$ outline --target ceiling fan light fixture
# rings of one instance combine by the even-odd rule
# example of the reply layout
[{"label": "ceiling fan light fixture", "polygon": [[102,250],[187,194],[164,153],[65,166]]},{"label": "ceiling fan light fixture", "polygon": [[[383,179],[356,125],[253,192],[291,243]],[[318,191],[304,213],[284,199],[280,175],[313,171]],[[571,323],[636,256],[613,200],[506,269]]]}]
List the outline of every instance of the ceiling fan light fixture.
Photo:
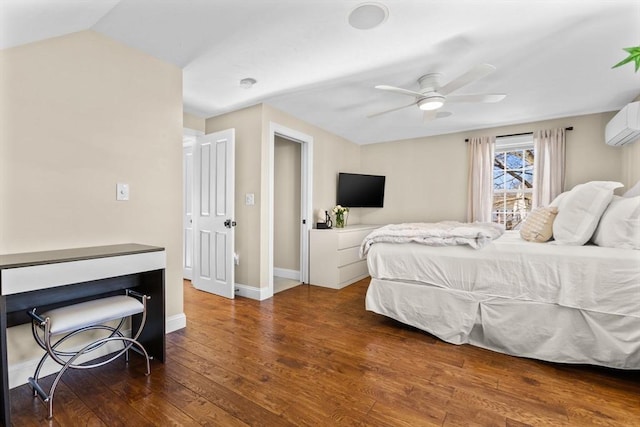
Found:
[{"label": "ceiling fan light fixture", "polygon": [[349,24],[356,29],[365,30],[372,29],[384,23],[388,17],[389,13],[388,8],[383,4],[376,2],[367,2],[359,5],[351,11],[348,18]]},{"label": "ceiling fan light fixture", "polygon": [[440,108],[444,105],[444,97],[436,95],[438,96],[434,96],[427,98],[421,99],[417,104],[420,109],[424,111],[429,111],[436,110]]}]

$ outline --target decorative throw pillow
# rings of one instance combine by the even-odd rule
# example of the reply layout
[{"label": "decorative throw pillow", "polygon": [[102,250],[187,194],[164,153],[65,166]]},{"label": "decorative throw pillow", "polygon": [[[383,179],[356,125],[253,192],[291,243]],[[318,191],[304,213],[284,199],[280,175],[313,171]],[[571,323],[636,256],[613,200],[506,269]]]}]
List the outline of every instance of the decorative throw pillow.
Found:
[{"label": "decorative throw pillow", "polygon": [[604,181],[594,181],[577,185],[561,199],[558,208],[558,213],[553,224],[553,236],[556,244],[573,245],[583,245],[591,239],[601,217],[613,197],[613,191],[624,185],[618,182]]},{"label": "decorative throw pillow", "polygon": [[525,240],[535,242],[546,242],[552,237],[553,231],[553,223],[558,212],[558,207],[542,207],[534,209],[527,217],[520,230],[520,236]]},{"label": "decorative throw pillow", "polygon": [[632,197],[629,198],[625,197],[614,196],[611,202],[603,214],[592,240],[597,246],[626,249],[640,249],[640,196]]}]

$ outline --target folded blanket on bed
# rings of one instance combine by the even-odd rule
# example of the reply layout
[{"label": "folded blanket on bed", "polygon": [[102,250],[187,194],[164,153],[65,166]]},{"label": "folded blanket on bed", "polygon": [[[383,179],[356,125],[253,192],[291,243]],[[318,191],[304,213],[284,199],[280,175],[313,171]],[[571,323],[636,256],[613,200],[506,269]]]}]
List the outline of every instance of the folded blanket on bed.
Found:
[{"label": "folded blanket on bed", "polygon": [[413,242],[426,245],[437,246],[468,245],[475,249],[479,249],[499,237],[505,232],[503,226],[495,223],[465,223],[450,221],[434,223],[414,223],[392,224],[384,226],[373,231],[364,239],[360,247],[360,257],[364,258],[373,243],[406,243]]}]

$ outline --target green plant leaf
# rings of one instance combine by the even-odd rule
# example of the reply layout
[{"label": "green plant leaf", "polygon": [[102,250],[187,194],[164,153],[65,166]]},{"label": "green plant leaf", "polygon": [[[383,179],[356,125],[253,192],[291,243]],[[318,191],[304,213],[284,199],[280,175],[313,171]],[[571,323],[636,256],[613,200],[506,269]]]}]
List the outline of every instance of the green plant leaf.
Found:
[{"label": "green plant leaf", "polygon": [[623,50],[629,53],[629,56],[623,60],[613,66],[612,68],[616,68],[621,66],[634,60],[635,66],[635,73],[640,69],[640,46],[635,47],[623,48]]}]

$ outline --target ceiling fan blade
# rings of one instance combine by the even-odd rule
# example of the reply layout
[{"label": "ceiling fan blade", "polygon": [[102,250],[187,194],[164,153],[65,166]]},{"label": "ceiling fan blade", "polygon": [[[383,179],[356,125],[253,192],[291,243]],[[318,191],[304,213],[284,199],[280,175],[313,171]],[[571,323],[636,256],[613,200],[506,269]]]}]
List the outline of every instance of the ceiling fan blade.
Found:
[{"label": "ceiling fan blade", "polygon": [[440,94],[446,95],[462,87],[491,73],[497,69],[494,66],[489,64],[482,64],[473,68],[467,72],[445,85],[441,87],[438,91]]},{"label": "ceiling fan blade", "polygon": [[366,117],[368,118],[372,118],[378,116],[395,111],[406,108],[412,106],[416,105],[415,101],[414,103],[413,101],[412,103],[398,107],[380,112],[371,114]]},{"label": "ceiling fan blade", "polygon": [[485,103],[493,103],[498,102],[502,100],[506,97],[506,94],[481,94],[477,95],[457,95],[447,96],[447,102],[468,103],[466,102],[472,103],[476,102]]},{"label": "ceiling fan blade", "polygon": [[392,86],[384,85],[378,85],[374,88],[378,89],[397,93],[405,95],[408,95],[416,97],[421,97],[425,96],[422,93],[409,90]]},{"label": "ceiling fan blade", "polygon": [[439,119],[451,116],[452,114],[451,112],[447,112],[435,110],[430,110],[432,111],[425,111],[423,115],[423,122],[427,122],[431,121],[435,119]]}]

